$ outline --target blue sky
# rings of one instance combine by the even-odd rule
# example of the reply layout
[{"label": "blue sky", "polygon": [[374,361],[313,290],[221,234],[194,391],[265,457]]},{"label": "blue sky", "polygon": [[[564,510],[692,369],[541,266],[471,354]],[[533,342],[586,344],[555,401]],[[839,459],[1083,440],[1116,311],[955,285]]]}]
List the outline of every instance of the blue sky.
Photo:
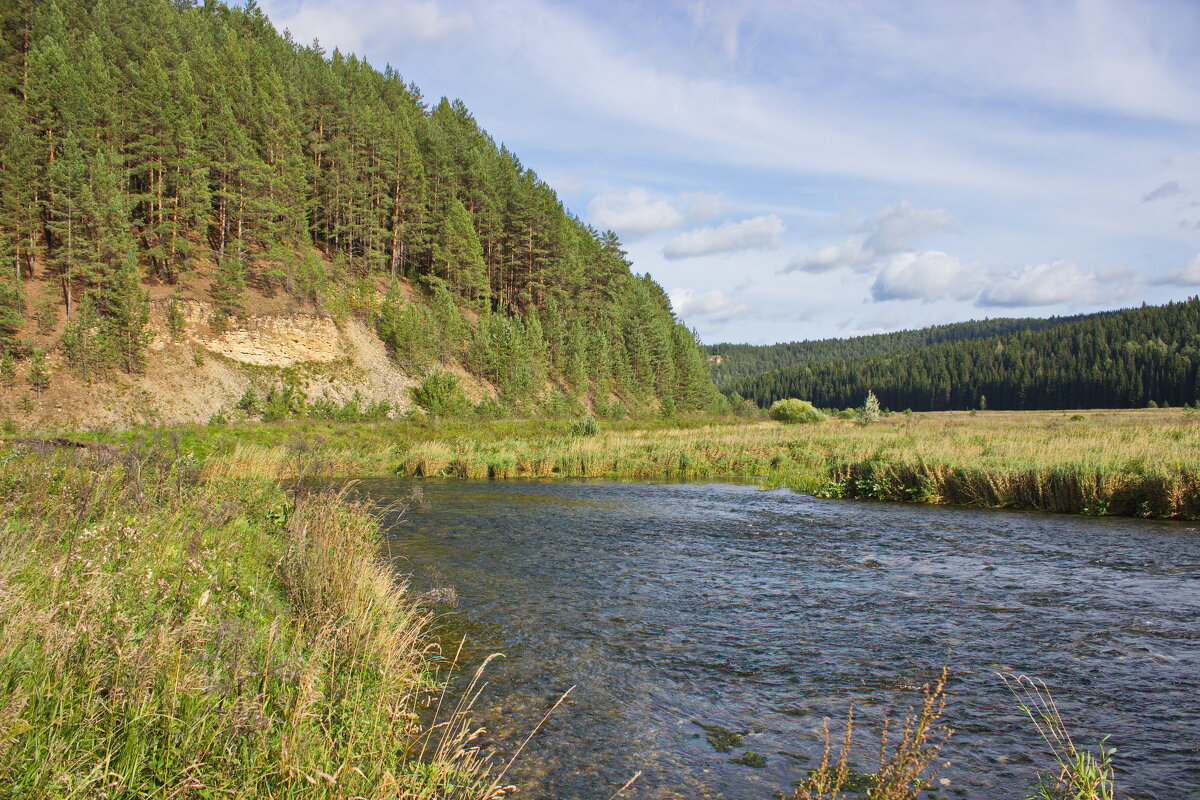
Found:
[{"label": "blue sky", "polygon": [[567,207],[598,227],[618,231],[638,272],[648,272],[669,291],[678,314],[707,341],[769,342],[851,335],[983,317],[1065,314],[1181,299],[1200,290],[1200,2],[790,2],[463,0],[259,0],[273,22],[299,40],[358,53],[380,68],[389,63],[429,98],[462,98],[484,128],[555,188]]}]

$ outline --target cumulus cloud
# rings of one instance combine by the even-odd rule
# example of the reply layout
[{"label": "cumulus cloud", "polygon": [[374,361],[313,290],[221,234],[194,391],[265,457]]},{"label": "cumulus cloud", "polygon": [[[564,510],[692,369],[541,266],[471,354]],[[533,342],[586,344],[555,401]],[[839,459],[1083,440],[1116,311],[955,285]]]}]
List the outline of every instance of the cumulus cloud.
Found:
[{"label": "cumulus cloud", "polygon": [[1161,284],[1187,287],[1200,286],[1200,252],[1191,259],[1187,265],[1170,273],[1155,282]]},{"label": "cumulus cloud", "polygon": [[786,228],[781,218],[776,213],[751,218],[738,222],[728,222],[716,227],[702,228],[684,232],[671,239],[663,249],[663,256],[673,260],[708,255],[758,249],[773,249],[778,247]]},{"label": "cumulus cloud", "polygon": [[1093,299],[1099,296],[1099,279],[1096,274],[1083,269],[1075,262],[1060,259],[1040,264],[1024,266],[994,280],[978,297],[977,304],[981,306],[1024,307],[1051,305],[1068,302]]},{"label": "cumulus cloud", "polygon": [[1185,193],[1178,181],[1172,180],[1164,183],[1149,192],[1142,197],[1141,203],[1147,203],[1178,196]]},{"label": "cumulus cloud", "polygon": [[978,265],[964,264],[957,258],[942,251],[903,252],[891,258],[879,272],[871,289],[873,299],[877,301],[917,299],[928,301],[942,298],[967,299],[975,295],[981,286]]},{"label": "cumulus cloud", "polygon": [[689,288],[678,288],[670,290],[668,294],[673,309],[677,315],[693,318],[701,318],[710,323],[726,322],[750,314],[750,308],[744,303],[738,302],[728,295],[718,290],[702,291]]},{"label": "cumulus cloud", "polygon": [[650,191],[641,187],[635,187],[624,193],[601,194],[593,198],[588,207],[589,219],[601,228],[610,228],[628,236],[638,236],[704,221],[720,215],[724,212],[721,194],[697,192],[680,194],[670,198],[652,195]]},{"label": "cumulus cloud", "polygon": [[862,221],[844,242],[794,257],[780,272],[787,273],[798,271],[812,273],[828,272],[839,268],[862,269],[876,265],[897,254],[914,251],[921,238],[931,233],[950,227],[954,221],[945,209],[917,209],[907,200],[903,200]]}]

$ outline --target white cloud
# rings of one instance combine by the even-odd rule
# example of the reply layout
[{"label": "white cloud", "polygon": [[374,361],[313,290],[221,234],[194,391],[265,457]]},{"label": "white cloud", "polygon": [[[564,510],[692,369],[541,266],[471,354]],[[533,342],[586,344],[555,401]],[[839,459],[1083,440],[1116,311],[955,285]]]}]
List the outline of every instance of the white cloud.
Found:
[{"label": "white cloud", "polygon": [[1155,282],[1161,285],[1170,285],[1186,287],[1200,286],[1200,252],[1191,259],[1187,265],[1168,274]]},{"label": "white cloud", "polygon": [[900,202],[870,217],[860,226],[859,233],[866,234],[864,248],[880,255],[884,255],[912,249],[919,238],[950,226],[953,222],[946,209],[916,209],[907,199]]},{"label": "white cloud", "polygon": [[700,222],[720,215],[724,211],[721,195],[701,192],[685,193],[669,198],[653,195],[645,188],[635,187],[624,193],[614,193],[598,195],[588,205],[589,219],[601,228],[609,228],[628,236],[638,236]]},{"label": "white cloud", "polygon": [[346,0],[333,4],[324,3],[319,0],[300,0],[295,4],[271,13],[272,22],[279,28],[289,30],[297,41],[306,42],[318,39],[331,50],[335,45],[344,51],[355,51],[360,57],[367,42],[379,36],[403,41],[447,39],[472,32],[475,28],[475,18],[465,10],[445,11],[437,0],[394,0],[385,4],[366,0]]},{"label": "white cloud", "polygon": [[663,249],[663,254],[668,260],[757,249],[773,249],[778,247],[786,228],[781,218],[776,213],[751,218],[738,222],[728,222],[719,226],[698,229],[681,233],[669,241]]},{"label": "white cloud", "polygon": [[874,259],[876,255],[864,249],[865,236],[853,235],[841,244],[828,246],[807,254],[795,257],[782,269],[781,273],[800,271],[811,273],[822,273],[845,267],[856,267]]},{"label": "white cloud", "polygon": [[813,273],[825,272],[844,267],[853,269],[872,266],[894,255],[914,251],[919,240],[928,234],[950,227],[954,221],[945,209],[915,209],[908,200],[902,200],[863,221],[842,244],[829,246],[794,258],[780,271],[784,273],[799,271]]},{"label": "white cloud", "polygon": [[702,291],[689,288],[675,288],[668,293],[672,307],[677,315],[681,317],[702,318],[709,323],[725,322],[749,314],[751,310],[746,304],[736,301],[725,293],[718,290]]},{"label": "white cloud", "polygon": [[981,306],[1030,307],[1094,300],[1100,296],[1100,281],[1096,274],[1086,271],[1072,261],[1060,259],[1045,263],[1025,266],[996,279],[979,296],[977,304]]},{"label": "white cloud", "polygon": [[894,256],[879,272],[871,289],[872,297],[877,301],[915,299],[929,301],[942,298],[967,299],[974,296],[980,288],[979,265],[964,264],[955,257],[940,251],[926,251],[921,253],[907,252]]}]

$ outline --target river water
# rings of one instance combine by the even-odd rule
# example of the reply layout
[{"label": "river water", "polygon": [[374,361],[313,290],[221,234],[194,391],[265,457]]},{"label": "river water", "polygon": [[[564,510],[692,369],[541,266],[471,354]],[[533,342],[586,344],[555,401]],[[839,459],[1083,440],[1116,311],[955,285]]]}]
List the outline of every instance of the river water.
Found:
[{"label": "river water", "polygon": [[[820,758],[822,719],[842,720],[852,702],[858,724],[872,730],[886,706],[903,709],[919,701],[917,690],[949,663],[952,673],[946,717],[955,731],[935,793],[942,798],[1021,798],[1050,756],[996,672],[1009,669],[1047,682],[1078,744],[1091,744],[1104,735],[1116,750],[1118,786],[1124,796],[1167,800],[1200,796],[1200,532],[1197,525],[827,500],[742,485],[585,482],[420,482],[424,504],[386,519],[389,555],[418,591],[451,586],[460,605],[438,610],[445,642],[467,638],[462,661],[468,668],[495,651],[507,657],[490,668],[480,719],[510,752],[563,691],[576,687],[509,773],[526,798],[608,798],[637,771],[644,773],[625,798],[770,798],[789,789]],[[405,480],[370,480],[360,488],[381,503],[403,499],[414,484]],[[709,741],[723,730],[744,735],[725,753]],[[765,767],[734,763],[749,751],[765,757]],[[856,767],[871,772],[871,753],[855,753]]]}]

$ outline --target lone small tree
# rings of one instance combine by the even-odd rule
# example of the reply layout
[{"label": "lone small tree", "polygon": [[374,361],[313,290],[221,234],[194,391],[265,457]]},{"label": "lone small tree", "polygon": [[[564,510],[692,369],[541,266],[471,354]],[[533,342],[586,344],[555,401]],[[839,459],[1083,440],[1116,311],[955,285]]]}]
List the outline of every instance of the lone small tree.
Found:
[{"label": "lone small tree", "polygon": [[42,394],[50,385],[51,374],[43,351],[35,350],[32,355],[28,372],[28,381],[40,400]]},{"label": "lone small tree", "polygon": [[863,405],[858,411],[858,423],[864,425],[875,423],[879,420],[881,412],[880,405],[877,398],[871,389],[869,390]]}]

